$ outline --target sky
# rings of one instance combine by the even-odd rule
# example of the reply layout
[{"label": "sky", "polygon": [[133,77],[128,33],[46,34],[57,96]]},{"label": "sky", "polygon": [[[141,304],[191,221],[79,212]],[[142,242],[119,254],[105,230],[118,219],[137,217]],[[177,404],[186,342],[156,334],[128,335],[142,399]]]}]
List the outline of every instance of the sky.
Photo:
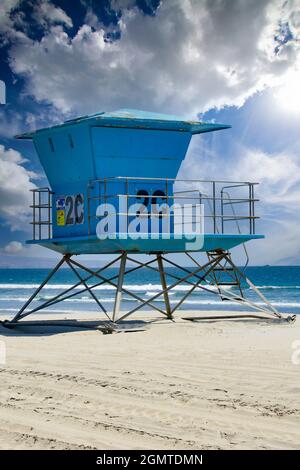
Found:
[{"label": "sky", "polygon": [[232,129],[215,133],[195,136],[178,175],[183,178],[247,180],[259,182],[259,232],[265,234],[267,238],[248,244],[252,264],[300,264],[300,0],[20,0],[0,0],[0,79],[6,84],[6,103],[0,106],[0,267],[42,266],[53,259],[54,254],[42,248],[25,245],[25,240],[31,238],[30,217],[31,189],[48,184],[31,142],[14,140],[16,134],[55,124],[74,116],[124,108],[134,108],[204,120],[232,124]]}]

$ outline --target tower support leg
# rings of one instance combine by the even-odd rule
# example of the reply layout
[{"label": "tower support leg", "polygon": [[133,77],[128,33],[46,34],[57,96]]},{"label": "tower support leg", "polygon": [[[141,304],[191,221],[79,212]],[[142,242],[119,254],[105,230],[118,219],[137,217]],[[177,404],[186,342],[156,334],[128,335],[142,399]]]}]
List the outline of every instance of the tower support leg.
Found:
[{"label": "tower support leg", "polygon": [[112,320],[114,323],[119,314],[121,304],[124,276],[126,266],[126,262],[127,254],[123,253],[121,258],[119,272],[117,287],[115,297]]},{"label": "tower support leg", "polygon": [[158,266],[160,275],[160,279],[163,291],[164,302],[165,304],[167,317],[171,319],[172,319],[172,311],[169,298],[165,274],[162,257],[159,253],[157,257]]},{"label": "tower support leg", "polygon": [[[222,300],[230,300],[243,307],[248,306],[261,315],[236,315],[237,318],[245,317],[269,319],[274,317],[280,320],[294,321],[295,315],[283,316],[277,310],[255,286],[248,278],[233,262],[229,252],[219,250],[203,264],[189,253],[185,252],[191,262],[191,259],[197,267],[189,268],[176,263],[161,253],[153,253],[153,258],[146,263],[136,260],[125,252],[117,256],[117,258],[96,271],[74,260],[71,254],[65,254],[10,322],[4,321],[12,326],[27,316],[63,301],[74,297],[86,291],[110,321],[106,329],[114,330],[117,325],[131,315],[147,305],[172,320],[174,314],[195,290],[202,290],[221,297]],[[145,300],[144,296],[138,295],[129,289],[124,283],[125,275],[146,267],[160,277],[161,290]],[[37,300],[37,296],[64,263],[69,267],[78,280],[75,284],[43,303],[38,302],[32,309],[31,303]],[[240,293],[226,289],[226,282],[220,283],[217,275],[221,271],[245,283],[258,295],[259,303],[251,297],[247,298]],[[97,287],[106,283],[116,289],[112,314],[110,315],[94,291]],[[176,304],[170,305],[170,291],[179,285],[184,285],[189,287],[180,300]],[[121,305],[123,293],[133,298],[138,304],[128,312],[121,314]],[[107,276],[100,274],[115,263],[119,264],[118,274]],[[165,271],[166,264],[175,267],[179,271]],[[127,260],[137,265],[126,270]],[[166,280],[166,275],[175,281],[168,284]],[[222,318],[236,317],[233,315],[227,315]],[[156,301],[162,302],[163,306],[157,305]],[[91,281],[94,277],[98,282]],[[211,289],[211,285],[218,288]]]},{"label": "tower support leg", "polygon": [[232,269],[236,271],[244,280],[249,286],[252,290],[256,292],[256,293],[260,298],[270,309],[275,316],[279,318],[282,318],[282,314],[278,312],[278,311],[266,298],[262,293],[250,280],[232,261],[231,258],[227,254],[226,258],[228,262],[232,267]]},{"label": "tower support leg", "polygon": [[[213,271],[205,273],[207,283],[218,288],[216,291],[211,291],[212,294],[216,294],[220,296],[221,300],[230,300],[244,307],[247,306],[257,311],[265,316],[253,315],[246,313],[242,315],[226,315],[218,318],[258,318],[267,320],[276,318],[283,321],[291,322],[295,321],[296,317],[295,315],[291,315],[283,316],[262,293],[250,280],[241,269],[240,269],[232,262],[230,252],[218,250],[214,256],[217,262],[213,268],[219,271],[228,272],[234,275],[237,280],[238,280],[240,295],[223,288],[219,283]],[[262,302],[256,302],[244,296],[242,290],[240,283],[242,278],[247,285],[254,291]],[[189,258],[194,261],[197,266],[200,264],[188,253]],[[222,266],[221,262],[223,259],[229,267]],[[204,286],[198,285],[199,289],[207,290]],[[215,316],[210,317],[206,316],[202,319],[216,318]],[[172,264],[175,265],[175,263],[168,261]],[[209,260],[212,257],[208,256]],[[181,268],[185,271],[187,269]],[[191,317],[187,319],[192,319]]]}]

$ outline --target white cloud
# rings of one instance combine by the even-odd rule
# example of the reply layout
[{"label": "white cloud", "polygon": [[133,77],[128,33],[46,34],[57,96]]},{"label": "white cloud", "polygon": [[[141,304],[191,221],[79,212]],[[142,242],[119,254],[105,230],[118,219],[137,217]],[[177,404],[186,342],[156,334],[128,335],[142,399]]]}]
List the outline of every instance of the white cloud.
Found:
[{"label": "white cloud", "polygon": [[[42,40],[31,40],[26,32],[16,32],[7,13],[10,5],[16,5],[18,1],[4,0],[6,15],[0,16],[0,28],[15,40],[9,52],[10,63],[15,74],[25,77],[25,91],[38,101],[51,103],[56,109],[48,115],[63,113],[83,114],[122,107],[133,107],[192,116],[211,108],[232,105],[241,106],[247,98],[263,88],[284,85],[290,75],[300,71],[300,4],[298,0],[239,0],[231,1],[209,0],[163,0],[154,17],[142,13],[138,8],[134,8],[132,0],[114,0],[112,7],[123,12],[119,24],[122,39],[108,43],[105,38],[107,31],[90,9],[86,22],[72,39],[67,33],[72,21],[47,1],[36,3],[35,15],[46,28]],[[300,234],[299,229],[298,202],[300,198],[300,166],[298,157],[291,153],[271,155],[260,149],[237,149],[230,166],[220,166],[220,160],[210,158],[210,149],[206,147],[199,167],[198,155],[194,158],[192,149],[182,169],[182,177],[208,178],[215,177],[258,180],[262,183],[259,190],[263,212],[276,247],[276,262],[296,250]],[[20,160],[9,164],[8,173],[15,177],[18,197],[14,198],[15,191],[9,191],[7,179],[0,174],[0,191],[4,191],[8,206],[0,209],[12,224],[29,203],[29,190],[34,175],[26,171]],[[273,243],[258,242],[254,262],[269,262],[275,259]],[[287,38],[284,24],[288,26],[291,36]],[[289,233],[288,243],[284,244],[285,232]],[[8,125],[4,125],[3,132],[8,132]]]},{"label": "white cloud", "polygon": [[125,9],[129,9],[135,6],[135,0],[112,0],[111,3],[111,7],[116,11],[122,11]]},{"label": "white cloud", "polygon": [[0,145],[0,216],[3,217],[12,230],[19,229],[27,232],[30,226],[28,225],[31,200],[31,194],[30,190],[36,187],[33,181],[37,176],[34,172],[29,171],[22,165],[25,161],[19,152],[13,149],[7,149],[2,145]]},{"label": "white cloud", "polygon": [[266,204],[273,204],[277,207],[282,206],[292,209],[299,205],[300,195],[300,163],[296,156],[284,153],[280,154],[268,154],[260,150],[252,149],[245,149],[240,158],[231,166],[231,172],[233,179],[245,179],[245,175],[251,175],[251,180],[261,183],[259,191]]},{"label": "white cloud", "polygon": [[0,104],[5,104],[6,100],[6,88],[5,81],[4,83],[1,79],[0,81]]},{"label": "white cloud", "polygon": [[11,40],[21,40],[23,44],[27,43],[27,36],[34,27],[42,28],[48,30],[53,25],[59,24],[69,28],[73,25],[71,18],[64,12],[64,10],[56,6],[49,0],[28,0],[26,6],[27,10],[31,12],[30,24],[28,23],[23,11],[24,5],[21,0],[1,0],[0,17],[0,32],[2,35],[2,40],[7,43]]},{"label": "white cloud", "polygon": [[20,252],[23,248],[23,244],[17,241],[10,241],[3,249],[4,252],[8,254],[13,254],[13,255]]},{"label": "white cloud", "polygon": [[[238,144],[232,144],[230,158],[227,151],[225,157],[221,154],[216,154],[214,142],[215,136],[211,135],[204,138],[199,137],[192,140],[188,156],[181,167],[179,178],[191,178],[203,180],[219,179],[230,181],[249,181],[260,183],[255,188],[255,197],[259,199],[256,205],[256,214],[261,218],[256,223],[257,233],[261,233],[266,236],[265,240],[256,241],[246,245],[250,254],[251,264],[284,264],[300,262],[300,250],[299,246],[300,232],[300,214],[299,210],[300,192],[300,162],[298,156],[291,152],[271,153],[255,148],[245,148]],[[241,266],[245,260],[243,251],[234,250],[234,254]],[[244,207],[236,208],[237,213],[242,213]],[[205,191],[209,189],[208,185],[204,186]],[[193,187],[198,188],[197,183]]]},{"label": "white cloud", "polygon": [[298,156],[290,152],[276,153],[269,153],[257,148],[247,148],[240,145],[232,143],[230,157],[226,154],[226,161],[221,154],[217,155],[213,142],[214,136],[211,136],[211,143],[206,139],[200,138],[192,140],[190,147],[188,156],[181,167],[179,177],[185,179],[192,175],[196,179],[222,179],[234,181],[249,181],[260,183],[256,190],[262,199],[263,205],[272,206],[289,211],[298,210],[300,198],[300,162]]},{"label": "white cloud", "polygon": [[0,15],[0,22],[1,30],[8,29],[11,27],[11,24],[9,16],[10,11],[18,5],[19,1],[20,0],[2,0],[1,2]]},{"label": "white cloud", "polygon": [[[124,9],[119,24],[122,39],[112,42],[105,41],[105,29],[94,30],[90,25],[83,25],[74,37],[70,38],[62,26],[52,26],[40,41],[29,40],[17,43],[10,51],[10,63],[14,71],[27,79],[26,91],[40,101],[47,101],[64,112],[86,113],[128,106],[191,115],[204,111],[215,106],[242,105],[247,98],[259,90],[282,82],[287,72],[299,66],[299,24],[298,17],[299,3],[281,0],[238,0],[233,2],[184,0],[162,1],[155,16],[144,15],[138,8]],[[279,53],[274,53],[278,43],[275,39],[276,34],[280,37],[279,23],[283,18],[290,22],[294,38],[285,44],[281,40]]]},{"label": "white cloud", "polygon": [[18,111],[8,106],[0,109],[0,139],[13,139],[15,135],[32,130],[61,123],[65,119],[62,113],[52,108],[50,114],[48,109],[43,107],[36,112],[27,111],[23,108],[22,111]]},{"label": "white cloud", "polygon": [[39,2],[34,1],[34,11],[33,16],[36,22],[41,26],[46,27],[52,24],[63,24],[70,28],[73,24],[71,19],[62,9],[58,7],[53,5],[49,0],[43,0]]}]

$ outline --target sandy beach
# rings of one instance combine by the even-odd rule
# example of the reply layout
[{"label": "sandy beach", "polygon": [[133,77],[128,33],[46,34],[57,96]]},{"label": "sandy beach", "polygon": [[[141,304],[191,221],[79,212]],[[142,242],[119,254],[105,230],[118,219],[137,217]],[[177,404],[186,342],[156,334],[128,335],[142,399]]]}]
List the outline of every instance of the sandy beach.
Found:
[{"label": "sandy beach", "polygon": [[6,363],[0,366],[0,449],[269,449],[300,449],[300,366],[292,362],[293,342],[300,339],[300,321],[293,324],[277,324],[242,320],[193,323],[182,320],[180,314],[175,322],[158,321],[149,325],[145,331],[104,335],[98,330],[50,328],[8,330],[0,326],[0,339],[6,346]]}]

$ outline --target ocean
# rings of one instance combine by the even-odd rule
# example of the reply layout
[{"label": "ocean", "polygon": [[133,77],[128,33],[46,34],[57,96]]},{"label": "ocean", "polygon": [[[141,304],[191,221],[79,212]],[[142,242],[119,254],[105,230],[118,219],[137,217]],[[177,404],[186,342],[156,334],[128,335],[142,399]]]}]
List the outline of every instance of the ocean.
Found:
[{"label": "ocean", "polygon": [[[280,311],[286,313],[300,313],[300,266],[264,266],[262,267],[250,267],[246,268],[246,274],[276,308]],[[49,271],[48,269],[0,269],[0,315],[11,315],[19,309],[29,297],[34,290],[46,276]],[[199,289],[195,289],[192,295],[181,305],[180,309],[219,310],[242,310],[241,306],[231,301],[221,301],[213,288],[210,293]],[[149,270],[145,269],[128,274],[124,287],[131,290],[136,294],[146,300],[159,291],[158,274]],[[77,281],[69,269],[61,269],[44,289],[40,293],[32,304],[32,308],[48,300]],[[97,305],[87,292],[83,292],[72,298],[58,304],[48,307],[47,312],[71,312],[80,311],[99,312]],[[106,284],[97,287],[94,291],[107,310],[111,310],[113,306],[115,287]],[[170,301],[174,306],[191,286],[181,284],[170,292]],[[127,294],[123,294],[122,310],[130,310],[136,301]],[[244,292],[249,299],[254,300],[256,297],[250,288],[245,288]],[[166,268],[167,273],[177,276],[183,273],[175,268]],[[112,277],[117,274],[117,269],[109,268],[104,275]],[[161,296],[153,302],[158,306],[162,306]],[[227,288],[232,292],[237,292],[235,285]],[[168,277],[169,284],[176,281]]]}]

